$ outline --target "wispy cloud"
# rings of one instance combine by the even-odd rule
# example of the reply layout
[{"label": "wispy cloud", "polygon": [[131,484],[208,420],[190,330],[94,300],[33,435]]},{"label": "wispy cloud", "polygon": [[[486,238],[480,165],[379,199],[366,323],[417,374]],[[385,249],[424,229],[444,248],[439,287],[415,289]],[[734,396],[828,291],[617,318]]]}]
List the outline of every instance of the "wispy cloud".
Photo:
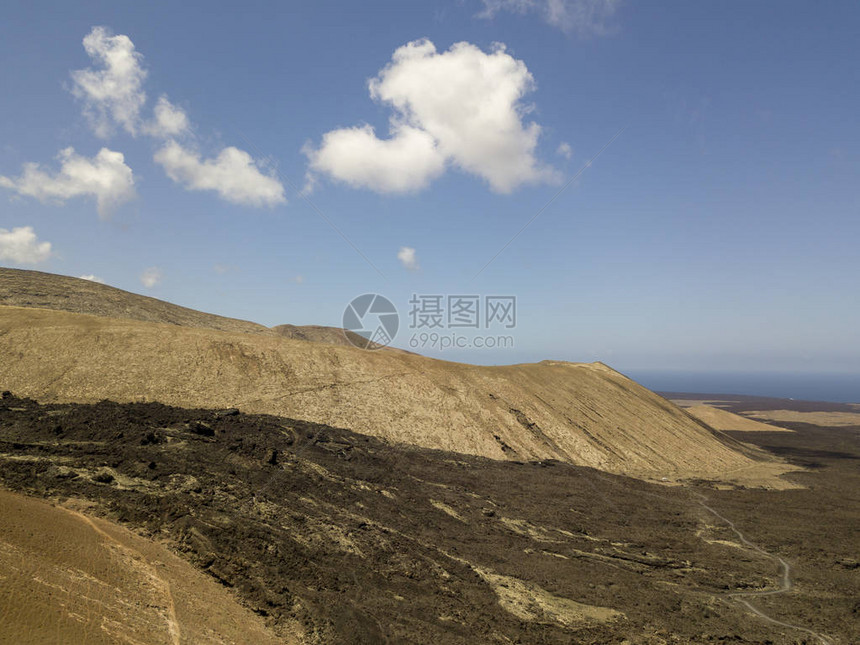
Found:
[{"label": "wispy cloud", "polygon": [[131,39],[125,35],[114,35],[105,27],[94,27],[82,42],[95,67],[72,72],[73,85],[72,93],[84,103],[84,112],[98,136],[108,137],[117,126],[134,136],[141,134],[160,140],[161,144],[154,157],[171,179],[188,190],[212,191],[226,201],[247,206],[269,206],[286,202],[284,188],[274,175],[262,171],[260,165],[247,152],[231,146],[223,148],[212,159],[203,159],[189,139],[194,140],[193,126],[185,110],[171,102],[166,95],[160,96],[148,118],[143,112],[148,98],[143,86],[148,74],[143,65],[143,55],[137,51]]},{"label": "wispy cloud", "polygon": [[102,148],[94,158],[87,158],[77,154],[72,147],[60,151],[57,158],[60,162],[60,168],[57,172],[46,171],[37,163],[24,163],[22,174],[16,178],[0,176],[0,185],[21,195],[32,197],[40,201],[62,204],[65,200],[77,197],[87,197],[96,199],[98,213],[103,218],[107,218],[121,204],[136,197],[132,170],[126,164],[122,153]]},{"label": "wispy cloud", "polygon": [[480,177],[497,193],[508,193],[525,184],[559,180],[558,174],[536,158],[535,151],[541,130],[537,123],[523,120],[532,107],[522,102],[523,97],[535,88],[534,79],[523,62],[514,58],[499,44],[488,53],[467,42],[457,43],[445,52],[438,53],[433,43],[426,39],[408,43],[395,51],[390,62],[369,84],[370,97],[392,109],[389,138],[379,138],[369,125],[338,129],[324,134],[319,149],[307,144],[304,151],[309,160],[310,188],[316,174],[326,175],[341,182],[382,193],[401,193],[424,188],[451,166]]},{"label": "wispy cloud", "polygon": [[568,33],[576,33],[581,36],[603,36],[615,33],[616,29],[611,22],[622,0],[482,0],[484,8],[478,17],[491,18],[503,11],[520,14],[537,13],[548,23]]},{"label": "wispy cloud", "polygon": [[142,88],[147,73],[142,66],[142,58],[126,35],[113,35],[107,28],[99,26],[93,28],[83,40],[84,50],[99,67],[73,71],[71,75],[73,82],[72,93],[84,103],[84,111],[97,135],[106,139],[113,131],[114,125],[118,124],[132,135],[136,134],[140,126],[140,112],[146,101],[146,95]]},{"label": "wispy cloud", "polygon": [[161,269],[157,267],[150,267],[143,271],[140,276],[140,280],[144,287],[148,288],[152,288],[160,284],[163,278],[163,273]]},{"label": "wispy cloud", "polygon": [[191,126],[186,112],[182,109],[172,104],[163,94],[159,99],[153,111],[154,115],[153,119],[144,124],[143,128],[146,133],[152,136],[160,138],[177,137],[188,133]]},{"label": "wispy cloud", "polygon": [[37,264],[45,261],[52,256],[52,244],[45,241],[40,242],[33,228],[28,226],[14,228],[9,230],[0,227],[0,260],[20,264]]},{"label": "wispy cloud", "polygon": [[81,279],[89,281],[100,284],[106,284],[105,280],[93,274],[87,274],[79,276],[79,279]]},{"label": "wispy cloud", "polygon": [[568,142],[562,142],[558,147],[556,151],[558,155],[563,157],[569,160],[572,156],[573,152],[572,148]]}]

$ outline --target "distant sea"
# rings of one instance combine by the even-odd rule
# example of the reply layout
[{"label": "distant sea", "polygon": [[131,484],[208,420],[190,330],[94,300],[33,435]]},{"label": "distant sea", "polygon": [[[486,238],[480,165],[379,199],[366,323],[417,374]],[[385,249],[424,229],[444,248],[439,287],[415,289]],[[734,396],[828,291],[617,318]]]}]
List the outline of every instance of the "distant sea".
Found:
[{"label": "distant sea", "polygon": [[793,373],[709,372],[674,371],[633,371],[623,372],[649,389],[659,391],[722,394],[734,394],[844,403],[860,403],[860,374],[826,373],[801,374]]}]

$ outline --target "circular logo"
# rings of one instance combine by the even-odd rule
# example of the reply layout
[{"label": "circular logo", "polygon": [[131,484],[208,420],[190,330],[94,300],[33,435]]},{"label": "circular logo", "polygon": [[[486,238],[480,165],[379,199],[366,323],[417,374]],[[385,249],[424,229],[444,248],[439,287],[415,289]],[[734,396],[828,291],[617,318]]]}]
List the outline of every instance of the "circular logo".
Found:
[{"label": "circular logo", "polygon": [[392,302],[380,294],[364,294],[353,299],[346,307],[343,317],[343,326],[346,338],[353,345],[362,349],[378,349],[388,345],[395,339],[399,326],[399,315],[396,308]]}]

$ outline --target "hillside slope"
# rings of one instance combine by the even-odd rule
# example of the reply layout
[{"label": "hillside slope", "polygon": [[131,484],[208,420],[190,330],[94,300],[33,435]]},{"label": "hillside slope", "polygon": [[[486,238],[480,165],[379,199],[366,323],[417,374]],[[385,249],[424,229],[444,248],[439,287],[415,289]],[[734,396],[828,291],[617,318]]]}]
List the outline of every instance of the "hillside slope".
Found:
[{"label": "hillside slope", "polygon": [[260,617],[238,603],[227,589],[158,543],[143,538],[114,523],[89,516],[71,507],[54,506],[39,500],[0,490],[0,574],[5,592],[0,599],[0,612],[3,616],[0,640],[5,643],[65,643],[164,645],[252,642],[264,645],[299,642],[298,634],[283,633],[279,638],[269,631]]},{"label": "hillside slope", "polygon": [[273,335],[238,333],[28,308],[0,307],[0,387],[44,401],[153,400],[189,407],[237,407],[245,411],[289,416],[346,428],[395,441],[500,459],[526,460],[553,459],[646,478],[728,478],[759,481],[787,468],[697,421],[671,403],[603,365],[550,362],[499,367],[483,367],[445,362],[407,353],[369,352],[349,347],[294,340]]},{"label": "hillside slope", "polygon": [[227,331],[261,333],[272,333],[265,326],[254,323],[201,312],[87,280],[66,276],[33,271],[4,268],[0,267],[0,305],[42,308],[102,316]]}]

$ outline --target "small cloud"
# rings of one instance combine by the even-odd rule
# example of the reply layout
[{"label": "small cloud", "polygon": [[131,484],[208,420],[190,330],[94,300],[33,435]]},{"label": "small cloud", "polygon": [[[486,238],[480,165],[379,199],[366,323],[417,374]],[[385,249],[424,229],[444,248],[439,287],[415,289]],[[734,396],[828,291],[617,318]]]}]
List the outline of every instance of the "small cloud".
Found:
[{"label": "small cloud", "polygon": [[498,12],[505,11],[522,15],[533,12],[539,13],[547,23],[558,28],[567,33],[576,33],[582,36],[605,36],[613,34],[617,30],[609,23],[616,12],[621,0],[482,0],[484,9],[477,17],[492,19]]},{"label": "small cloud", "polygon": [[304,276],[301,275],[297,275],[290,279],[290,282],[299,285],[303,284],[305,280]]},{"label": "small cloud", "polygon": [[404,268],[410,271],[416,271],[420,269],[418,262],[415,248],[405,246],[400,248],[397,254],[397,259],[400,261]]},{"label": "small cloud", "polygon": [[48,242],[39,242],[33,228],[29,226],[18,227],[8,230],[0,227],[0,260],[7,261],[18,264],[37,264],[45,261],[52,256],[52,245]]},{"label": "small cloud", "polygon": [[140,280],[144,287],[148,288],[152,288],[160,284],[163,278],[163,273],[161,269],[157,267],[150,267],[143,271],[143,272],[140,276]]},{"label": "small cloud", "polygon": [[62,204],[68,199],[80,196],[95,198],[99,215],[106,220],[117,207],[135,197],[134,178],[131,168],[125,164],[123,153],[102,148],[95,157],[89,158],[76,154],[72,146],[60,151],[57,157],[61,165],[60,170],[54,173],[43,170],[38,163],[24,163],[22,174],[16,178],[0,176],[0,186],[14,191],[21,195],[33,197],[40,201]]},{"label": "small cloud", "polygon": [[223,264],[219,263],[214,265],[213,268],[214,272],[220,275],[223,275],[237,271],[237,266],[228,264]]},{"label": "small cloud", "polygon": [[100,284],[106,284],[105,280],[92,274],[80,275],[78,279],[82,279]]},{"label": "small cloud", "polygon": [[572,156],[573,152],[572,148],[568,142],[562,142],[558,147],[556,153],[561,156],[569,160]]},{"label": "small cloud", "polygon": [[270,206],[286,202],[283,185],[273,176],[262,172],[253,158],[245,151],[232,147],[226,147],[215,158],[203,159],[195,152],[172,140],[155,153],[154,160],[163,167],[169,177],[189,190],[210,190],[216,192],[223,199],[236,204],[259,207]]},{"label": "small cloud", "polygon": [[143,127],[146,133],[152,136],[164,139],[175,136],[179,136],[188,132],[190,125],[186,112],[181,108],[174,105],[168,100],[166,96],[161,96],[158,101],[154,109],[154,117],[152,121],[146,123]]}]

